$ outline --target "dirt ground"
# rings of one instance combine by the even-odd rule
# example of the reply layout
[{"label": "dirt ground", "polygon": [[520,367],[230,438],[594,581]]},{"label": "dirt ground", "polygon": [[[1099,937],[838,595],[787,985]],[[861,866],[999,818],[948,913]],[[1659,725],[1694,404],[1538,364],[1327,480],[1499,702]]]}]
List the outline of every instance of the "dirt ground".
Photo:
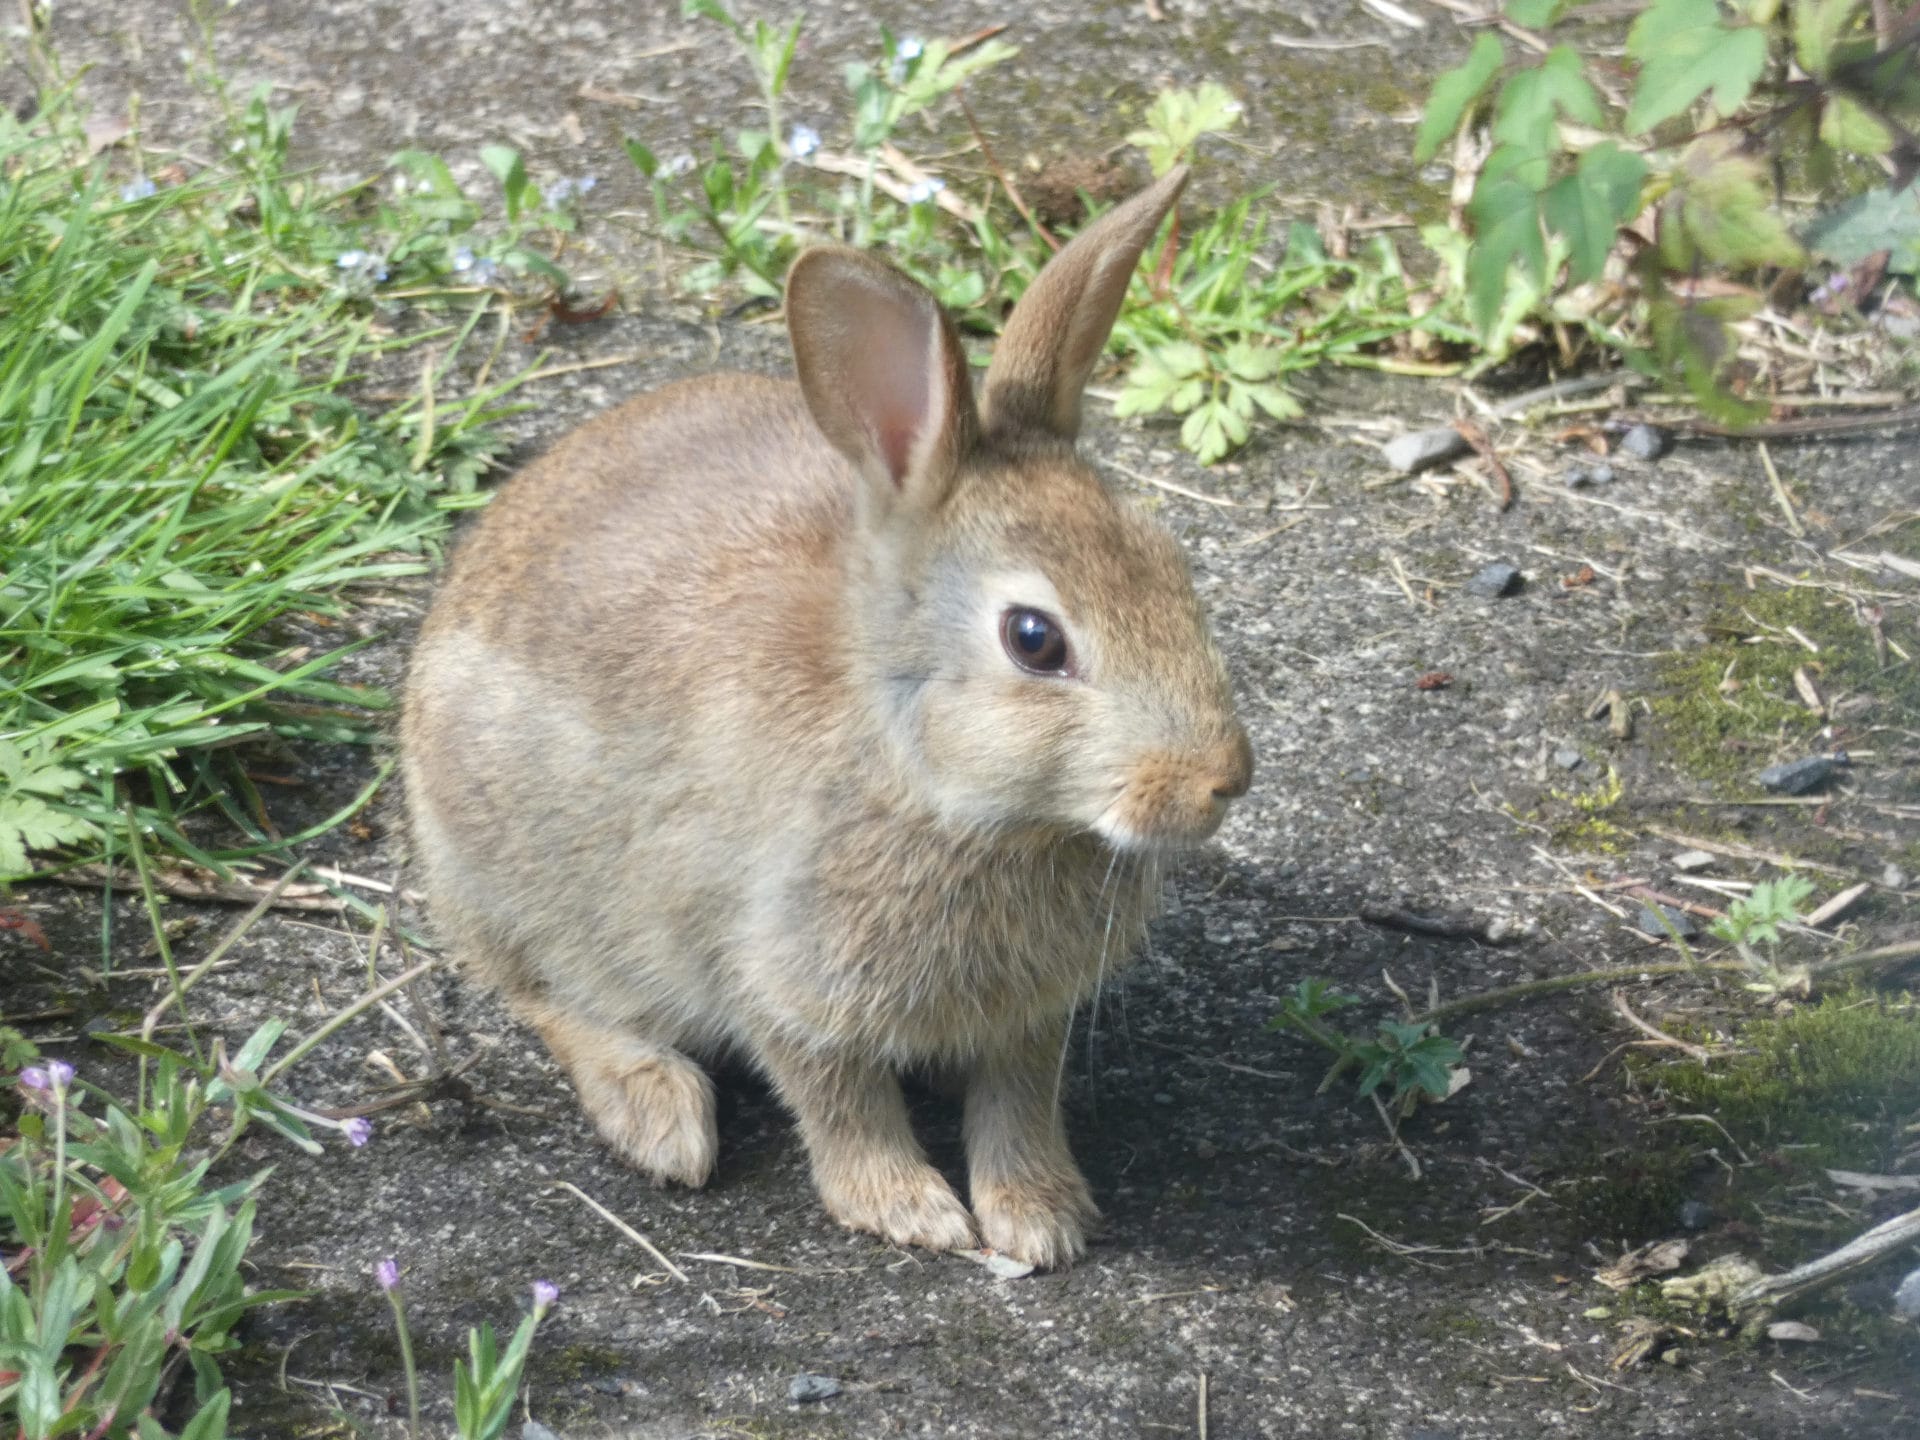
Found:
[{"label": "dirt ground", "polygon": [[[1653,1087],[1608,1053],[1635,1036],[1598,993],[1570,992],[1467,1018],[1472,1084],[1405,1126],[1418,1181],[1347,1086],[1317,1095],[1323,1056],[1263,1027],[1298,978],[1322,975],[1388,1009],[1382,976],[1443,996],[1665,955],[1578,889],[1636,876],[1671,889],[1673,843],[1650,825],[1820,856],[1875,888],[1850,916],[1866,944],[1912,936],[1917,826],[1898,814],[1920,716],[1889,695],[1873,721],[1895,728],[1827,809],[1734,806],[1675,763],[1673,736],[1644,709],[1629,741],[1584,716],[1598,694],[1657,695],[1663,657],[1699,648],[1753,566],[1913,594],[1913,580],[1851,571],[1830,553],[1920,505],[1920,450],[1912,436],[1772,447],[1805,535],[1791,533],[1753,446],[1694,441],[1591,492],[1560,484],[1564,455],[1537,438],[1516,449],[1517,502],[1502,514],[1481,487],[1392,479],[1363,421],[1444,422],[1460,403],[1452,386],[1309,378],[1310,424],[1266,431],[1231,465],[1200,471],[1158,426],[1116,422],[1096,403],[1083,449],[1184,539],[1232,664],[1258,760],[1255,788],[1211,848],[1180,870],[1150,951],[1083,1022],[1069,1072],[1070,1128],[1107,1225],[1089,1260],[1069,1272],[1004,1281],[959,1258],[900,1253],[837,1230],[817,1208],[790,1124],[751,1077],[724,1077],[720,1173],[706,1192],[654,1191],[599,1146],[544,1049],[491,1002],[439,972],[301,1068],[303,1099],[341,1105],[380,1084],[370,1051],[419,1074],[429,1017],[478,1092],[542,1114],[510,1115],[449,1100],[383,1117],[374,1144],[311,1162],[262,1137],[239,1161],[277,1169],[262,1197],[257,1279],[317,1292],[258,1321],[240,1365],[236,1434],[325,1434],[335,1404],[367,1433],[397,1433],[398,1362],[370,1266],[399,1256],[434,1422],[450,1425],[448,1370],[467,1325],[511,1324],[535,1276],[562,1287],[532,1364],[531,1415],[561,1435],[1111,1437],[1798,1437],[1920,1434],[1920,1335],[1836,1326],[1814,1346],[1682,1337],[1680,1363],[1613,1369],[1623,1302],[1593,1277],[1625,1248],[1679,1234],[1691,1200],[1698,1257],[1744,1249],[1775,1269],[1783,1260],[1714,1210],[1730,1148],[1707,1127],[1668,1125]],[[522,146],[536,175],[595,174],[596,267],[623,287],[625,314],[552,336],[562,359],[637,358],[543,386],[520,453],[632,391],[706,368],[785,369],[777,326],[706,318],[667,288],[619,138],[637,133],[662,154],[748,118],[752,87],[731,49],[669,1],[273,3],[222,10],[217,53],[241,85],[264,79],[301,104],[303,153],[332,174],[370,171],[403,145],[444,153],[466,175],[489,140]],[[1246,142],[1206,153],[1199,202],[1257,181],[1304,214],[1320,199],[1389,208],[1412,191],[1407,128],[1426,79],[1466,45],[1446,11],[1422,4],[1416,32],[1354,4],[1185,3],[1037,4],[1025,12],[966,3],[818,6],[796,73],[795,119],[839,115],[839,61],[869,52],[876,24],[957,35],[1006,19],[1024,54],[975,86],[971,101],[1001,151],[1020,158],[1116,146],[1157,83],[1222,79],[1248,102]],[[55,34],[102,109],[140,93],[148,142],[194,148],[209,110],[179,73],[191,29],[170,4],[61,0]],[[234,1038],[271,1013],[305,1029],[365,987],[365,928],[275,916],[200,993],[214,1030]],[[333,835],[312,851],[356,874],[405,884],[407,846],[391,791],[360,834]],[[1362,906],[1500,918],[1519,938],[1501,945],[1414,937],[1359,920]],[[312,755],[283,822],[327,811],[366,781],[376,756]],[[75,965],[98,953],[99,900],[40,889],[26,903]],[[1605,1211],[1581,1198],[1634,1186],[1639,1155],[1690,1142],[1687,1191]],[[1714,1017],[1750,1004],[1700,981],[1629,987],[1643,1015]],[[1560,829],[1612,766],[1620,780],[1615,854]],[[397,680],[425,586],[377,612],[387,637],[359,670]],[[7,992],[110,1011],[145,997],[81,989],[23,969]],[[937,1160],[958,1160],[958,1113],[931,1095],[917,1109]],[[1498,558],[1526,572],[1521,592],[1489,601],[1457,587]],[[577,1187],[677,1260],[682,1282],[563,1186]],[[811,1404],[788,1398],[801,1372],[836,1379],[841,1393]],[[143,925],[118,904],[115,935],[132,964]],[[1889,610],[1889,636],[1919,648],[1912,607]],[[1882,1314],[1896,1269],[1858,1288]],[[1761,879],[1769,867],[1723,858],[1718,876]],[[1217,498],[1206,504],[1137,481],[1156,476]],[[626,106],[582,100],[583,84],[636,97]],[[208,913],[183,954],[226,923]]]}]

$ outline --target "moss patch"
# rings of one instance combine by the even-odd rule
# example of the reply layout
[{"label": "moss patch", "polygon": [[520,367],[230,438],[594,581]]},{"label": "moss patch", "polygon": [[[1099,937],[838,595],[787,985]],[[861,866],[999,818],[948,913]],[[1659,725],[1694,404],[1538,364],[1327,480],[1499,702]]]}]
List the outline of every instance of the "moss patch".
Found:
[{"label": "moss patch", "polygon": [[[1802,667],[1824,695],[1867,694],[1889,715],[1920,716],[1920,665],[1894,661],[1882,669],[1868,630],[1845,599],[1811,587],[1779,587],[1756,590],[1730,589],[1707,627],[1710,643],[1661,665],[1659,677],[1664,690],[1651,700],[1673,762],[1694,778],[1745,790],[1753,789],[1753,774],[1780,757],[1814,750],[1821,720],[1797,697],[1793,672]],[[1797,631],[1820,649],[1815,654],[1789,632]]]},{"label": "moss patch", "polygon": [[1744,1147],[1787,1157],[1793,1167],[1826,1166],[1869,1171],[1889,1169],[1901,1149],[1904,1127],[1920,1117],[1920,1007],[1870,995],[1836,996],[1775,1019],[1757,1019],[1743,1029],[1739,1054],[1709,1065],[1688,1061],[1660,1067],[1656,1080],[1678,1106],[1714,1115]]}]

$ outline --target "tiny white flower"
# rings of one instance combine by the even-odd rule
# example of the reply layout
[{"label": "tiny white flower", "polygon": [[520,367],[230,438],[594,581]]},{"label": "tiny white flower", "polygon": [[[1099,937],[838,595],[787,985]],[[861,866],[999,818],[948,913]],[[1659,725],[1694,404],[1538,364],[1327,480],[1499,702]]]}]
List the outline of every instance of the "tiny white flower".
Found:
[{"label": "tiny white flower", "polygon": [[804,159],[821,149],[822,141],[817,131],[803,124],[793,126],[788,139],[788,152],[793,159]]},{"label": "tiny white flower", "polygon": [[924,45],[922,41],[916,38],[908,37],[900,40],[896,45],[895,54],[897,58],[909,61],[920,57],[924,52]]},{"label": "tiny white flower", "polygon": [[916,205],[928,202],[939,192],[945,188],[944,181],[936,178],[928,178],[916,182],[908,188],[907,196],[909,203]]}]

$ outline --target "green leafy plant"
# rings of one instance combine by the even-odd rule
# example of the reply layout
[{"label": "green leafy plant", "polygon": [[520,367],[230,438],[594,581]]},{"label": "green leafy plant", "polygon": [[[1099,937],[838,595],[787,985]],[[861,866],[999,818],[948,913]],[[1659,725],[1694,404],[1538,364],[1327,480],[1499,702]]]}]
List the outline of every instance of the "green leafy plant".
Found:
[{"label": "green leafy plant", "polygon": [[195,1154],[194,1131],[211,1100],[208,1088],[184,1061],[169,1056],[155,1067],[144,1103],[128,1107],[76,1079],[72,1067],[55,1060],[27,1066],[18,1075],[17,1092],[25,1102],[15,1139],[0,1146],[0,1312],[0,1422],[27,1440],[69,1434],[154,1440],[167,1434],[152,1414],[182,1364],[191,1370],[193,1407],[180,1440],[215,1440],[224,1434],[230,1398],[218,1360],[239,1346],[233,1329],[250,1310],[300,1295],[298,1291],[249,1289],[241,1267],[254,1227],[254,1193],[265,1175],[218,1188],[207,1183],[212,1156]]},{"label": "green leafy plant", "polygon": [[[1753,416],[1756,405],[1740,396],[1730,327],[1758,308],[1756,291],[1699,285],[1705,273],[1737,277],[1808,262],[1772,178],[1785,165],[1825,190],[1843,189],[1849,162],[1882,159],[1909,177],[1920,160],[1913,124],[1920,115],[1920,24],[1893,27],[1865,0],[1745,0],[1725,10],[1714,0],[1653,0],[1628,29],[1626,51],[1633,90],[1604,99],[1592,65],[1567,43],[1517,62],[1499,35],[1481,33],[1464,62],[1435,81],[1416,139],[1415,159],[1429,160],[1458,128],[1481,120],[1490,146],[1465,209],[1471,242],[1453,252],[1473,323],[1492,358],[1504,354],[1529,316],[1584,329],[1643,366],[1679,377],[1708,411],[1733,420]],[[1508,20],[1546,30],[1568,15],[1571,0],[1507,0]],[[1627,283],[1612,294],[1580,298],[1570,293],[1610,276]],[[1652,240],[1622,237],[1631,222]],[[1430,233],[1429,243],[1446,253],[1446,240]]]},{"label": "green leafy plant", "polygon": [[[1778,880],[1758,882],[1748,895],[1732,902],[1723,915],[1709,926],[1709,933],[1733,946],[1763,989],[1780,989],[1787,983],[1779,964],[1780,927],[1800,922],[1803,904],[1813,893],[1813,884],[1800,875],[1788,875]],[[1765,945],[1764,954],[1756,947]]]},{"label": "green leafy plant", "polygon": [[1465,1057],[1459,1043],[1439,1033],[1435,1025],[1415,1020],[1381,1022],[1372,1036],[1346,1034],[1327,1023],[1328,1017],[1360,1002],[1322,979],[1312,978],[1298,982],[1293,992],[1283,998],[1281,1011],[1269,1022],[1269,1028],[1297,1033],[1332,1052],[1336,1060],[1319,1088],[1325,1090],[1346,1070],[1357,1068],[1356,1091],[1361,1098],[1372,1097],[1384,1087],[1388,1095],[1385,1110],[1404,1115],[1421,1095],[1441,1101],[1453,1092],[1455,1071]]}]

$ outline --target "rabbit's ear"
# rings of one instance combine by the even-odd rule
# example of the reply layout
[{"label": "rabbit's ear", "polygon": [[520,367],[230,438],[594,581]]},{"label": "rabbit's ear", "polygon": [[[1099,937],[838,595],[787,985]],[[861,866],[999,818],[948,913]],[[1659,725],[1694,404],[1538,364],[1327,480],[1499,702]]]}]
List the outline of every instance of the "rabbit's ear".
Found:
[{"label": "rabbit's ear", "polygon": [[883,512],[902,500],[915,509],[938,505],[976,436],[977,424],[966,359],[952,324],[930,292],[886,263],[851,249],[821,246],[804,251],[793,264],[787,280],[786,311],[800,385],[815,422],[833,445],[860,468]]},{"label": "rabbit's ear", "polygon": [[1187,182],[1188,167],[1180,166],[1098,219],[1053,258],[1017,304],[998,343],[984,383],[982,406],[985,428],[1003,434],[1034,430],[1070,440],[1079,433],[1082,392],[1106,343],[1142,253]]}]

